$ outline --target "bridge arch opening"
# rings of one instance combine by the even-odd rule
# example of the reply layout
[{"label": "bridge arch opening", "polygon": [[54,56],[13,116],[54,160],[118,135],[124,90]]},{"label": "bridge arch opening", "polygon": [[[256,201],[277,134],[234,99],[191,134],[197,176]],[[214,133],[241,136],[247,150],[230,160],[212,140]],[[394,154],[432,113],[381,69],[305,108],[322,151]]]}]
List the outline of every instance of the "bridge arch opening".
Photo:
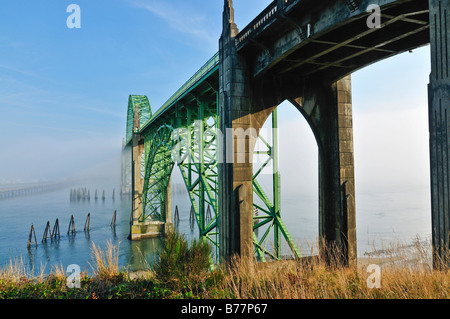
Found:
[{"label": "bridge arch opening", "polygon": [[146,139],[144,155],[145,160],[143,172],[144,176],[143,205],[144,214],[148,221],[160,221],[181,233],[189,240],[201,238],[212,243],[213,257],[218,255],[218,241],[217,222],[218,218],[217,201],[218,184],[217,179],[216,146],[217,136],[215,132],[218,116],[205,114],[203,120],[191,118],[178,126],[164,124],[155,129]]},{"label": "bridge arch opening", "polygon": [[374,251],[400,244],[407,246],[415,239],[416,235],[423,240],[422,244],[431,244],[431,206],[429,172],[428,100],[427,87],[430,70],[429,45],[409,53],[404,53],[376,63],[352,74],[353,95],[356,214],[358,249],[358,256],[372,255]]},{"label": "bridge arch opening", "polygon": [[146,168],[142,173],[144,176],[143,203],[143,212],[142,221],[160,221],[165,222],[167,219],[170,223],[171,199],[170,191],[171,187],[171,176],[174,168],[174,164],[170,156],[172,150],[170,146],[164,143],[163,143],[143,153],[147,153],[147,161]]},{"label": "bridge arch opening", "polygon": [[[318,146],[314,133],[303,115],[293,104],[286,100],[276,107],[276,128],[273,128],[273,114],[268,117],[261,129],[253,154],[253,169],[254,179],[268,197],[271,203],[275,205],[276,189],[274,189],[274,168],[272,160],[258,173],[269,157],[265,153],[268,143],[274,151],[274,133],[276,138],[278,152],[274,156],[278,158],[279,194],[279,206],[281,218],[283,225],[302,256],[314,255],[318,253],[317,242],[319,230],[318,189]],[[257,242],[263,244],[267,250],[272,251],[276,250],[275,230],[271,228],[273,223],[268,223],[254,230]],[[253,199],[254,205],[254,227],[261,222],[267,208],[258,191],[254,189]],[[281,257],[291,257],[296,256],[281,229]]]}]

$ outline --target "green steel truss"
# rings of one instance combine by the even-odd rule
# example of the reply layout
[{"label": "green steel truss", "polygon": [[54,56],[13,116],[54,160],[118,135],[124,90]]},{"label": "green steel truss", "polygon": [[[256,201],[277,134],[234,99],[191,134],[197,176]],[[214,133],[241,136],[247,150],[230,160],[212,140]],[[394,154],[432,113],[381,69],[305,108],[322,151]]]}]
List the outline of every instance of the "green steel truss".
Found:
[{"label": "green steel truss", "polygon": [[134,131],[133,127],[134,123],[134,118],[135,108],[138,107],[139,109],[140,125],[140,129],[142,129],[143,125],[149,121],[152,117],[152,112],[150,104],[147,96],[141,95],[130,95],[129,97],[127,113],[126,141],[126,144],[130,143]]},{"label": "green steel truss", "polygon": [[144,156],[141,157],[141,168],[145,169],[140,173],[144,180],[143,212],[141,216],[141,221],[165,221],[165,205],[168,185],[174,164],[171,157],[171,151],[175,141],[171,140],[171,136],[174,129],[171,125],[163,125],[156,130],[151,136],[151,138],[145,138]]},{"label": "green steel truss", "polygon": [[[217,91],[219,78],[218,65],[218,55],[216,54],[179,90],[153,116],[146,96],[130,96],[128,110],[126,143],[129,147],[133,133],[140,134],[144,139],[144,151],[141,158],[141,176],[144,180],[143,195],[143,210],[140,218],[141,222],[152,221],[165,221],[165,216],[168,185],[173,170],[176,165],[181,172],[192,206],[200,237],[212,244],[216,262],[218,259],[219,239],[218,170],[218,145],[219,123],[218,101],[219,95]],[[254,151],[259,156],[266,156],[265,161],[258,167],[254,165],[253,187],[254,193],[254,215],[254,247],[256,257],[261,261],[282,258],[282,237],[286,241],[294,257],[300,257],[300,253],[281,218],[279,172],[278,167],[277,118],[275,110],[272,117],[272,145],[261,136],[259,138],[264,149]],[[271,187],[264,186],[259,182],[263,169],[272,165]],[[139,108],[140,130],[133,131],[134,111],[137,104]]]},{"label": "green steel truss", "polygon": [[[294,241],[281,217],[281,197],[280,180],[278,158],[278,139],[277,112],[275,109],[272,114],[272,144],[268,143],[260,133],[258,138],[260,143],[256,143],[263,149],[256,149],[254,153],[260,158],[260,165],[254,165],[253,184],[254,200],[253,198],[254,214],[253,218],[254,222],[254,246],[256,254],[260,261],[266,261],[266,256],[273,260],[278,260],[282,258],[282,236],[295,257],[300,259],[301,255]],[[267,169],[270,164],[272,164],[271,171],[271,187],[270,192],[272,196],[270,198],[258,180],[264,169]],[[273,253],[268,249],[273,248]],[[273,237],[273,241],[269,240]],[[270,234],[274,235],[271,238]]]}]

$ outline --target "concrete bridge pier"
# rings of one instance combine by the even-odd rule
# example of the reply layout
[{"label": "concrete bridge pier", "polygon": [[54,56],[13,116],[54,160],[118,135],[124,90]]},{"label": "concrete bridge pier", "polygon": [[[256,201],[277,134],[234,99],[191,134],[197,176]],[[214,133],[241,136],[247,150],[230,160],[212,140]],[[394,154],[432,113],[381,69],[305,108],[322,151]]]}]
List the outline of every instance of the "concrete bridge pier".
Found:
[{"label": "concrete bridge pier", "polygon": [[234,38],[238,33],[233,17],[232,1],[225,1],[223,33],[220,40],[220,54],[219,83],[221,131],[225,132],[220,149],[222,157],[219,171],[220,195],[219,199],[220,215],[220,250],[222,261],[228,261],[234,253],[245,259],[253,256],[253,179],[252,160],[254,147],[259,131],[268,117],[280,102],[288,98],[299,109],[309,123],[315,135],[319,148],[319,235],[325,244],[320,251],[329,253],[332,248],[336,254],[325,254],[330,261],[338,255],[340,264],[348,264],[356,262],[356,236],[354,176],[353,138],[351,87],[351,76],[334,83],[322,79],[310,78],[306,79],[282,78],[271,79],[269,74],[265,80],[256,81],[249,76],[249,61],[237,52]]},{"label": "concrete bridge pier", "polygon": [[430,81],[428,86],[429,104],[429,124],[431,180],[432,226],[432,235],[434,266],[438,268],[444,265],[450,266],[449,252],[450,236],[450,175],[449,166],[450,160],[449,156],[450,142],[449,134],[450,116],[450,79],[449,75],[450,45],[450,0],[429,0],[430,16],[430,33],[431,67]]},{"label": "concrete bridge pier", "polygon": [[[144,141],[143,137],[139,134],[133,132],[132,143],[132,205],[131,228],[130,235],[132,240],[137,240],[141,239],[142,232],[140,220],[142,214],[143,208],[142,204],[143,188],[144,183],[143,179],[141,175],[141,157],[144,150]],[[139,110],[136,106],[134,117],[134,123],[133,128],[140,127],[139,114]]]},{"label": "concrete bridge pier", "polygon": [[172,213],[172,202],[171,181],[171,177],[169,177],[169,179],[166,191],[164,205],[163,211],[164,227],[164,235],[172,230],[173,230]]},{"label": "concrete bridge pier", "polygon": [[352,107],[351,77],[347,76],[339,81],[332,83],[319,79],[309,79],[304,82],[301,97],[290,100],[300,111],[309,123],[317,141],[319,154],[319,237],[323,244],[321,248],[325,258],[330,261],[334,260],[346,265],[355,263],[357,258],[356,239],[356,225],[354,163]]},{"label": "concrete bridge pier", "polygon": [[129,196],[131,193],[132,167],[131,160],[132,156],[131,151],[132,153],[132,148],[125,145],[125,141],[124,139],[122,144],[121,161],[121,196]]},{"label": "concrete bridge pier", "polygon": [[[170,177],[166,193],[164,204],[162,211],[163,221],[142,221],[143,207],[143,196],[144,180],[141,172],[142,158],[145,148],[144,139],[139,133],[133,133],[132,142],[132,212],[130,224],[130,240],[139,240],[145,238],[159,237],[163,236],[172,229],[171,212],[171,186]],[[136,106],[134,113],[134,117],[133,128],[140,128],[139,108]]]},{"label": "concrete bridge pier", "polygon": [[242,129],[245,131],[252,126],[249,118],[251,102],[249,80],[247,76],[247,67],[244,58],[237,55],[234,39],[239,32],[234,22],[234,16],[232,0],[225,1],[223,21],[223,33],[220,39],[219,95],[220,105],[219,111],[220,127],[223,138],[219,142],[220,157],[219,162],[219,207],[220,215],[219,226],[220,232],[220,257],[222,261],[227,262],[236,254],[244,258],[250,258],[253,253],[253,192],[252,165],[249,160],[249,148],[245,148],[242,154],[245,159],[239,161],[234,149],[230,149],[238,143],[237,136],[233,136],[232,130]]}]

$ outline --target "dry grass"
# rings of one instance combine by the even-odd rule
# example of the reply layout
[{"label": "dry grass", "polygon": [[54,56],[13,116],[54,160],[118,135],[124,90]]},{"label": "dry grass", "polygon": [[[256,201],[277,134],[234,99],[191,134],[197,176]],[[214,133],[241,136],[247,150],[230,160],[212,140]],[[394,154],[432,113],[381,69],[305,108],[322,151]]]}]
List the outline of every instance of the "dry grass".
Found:
[{"label": "dry grass", "polygon": [[119,274],[119,245],[115,246],[109,240],[107,243],[106,249],[102,250],[93,243],[91,250],[94,261],[92,264],[90,263],[93,273],[96,278],[100,280],[108,280],[116,278]]},{"label": "dry grass", "polygon": [[[224,273],[224,277],[218,290],[226,292],[227,297],[242,299],[402,299],[438,299],[450,297],[450,271],[433,270],[429,250],[418,242],[411,246],[397,245],[378,253],[378,255],[362,259],[357,265],[346,267],[332,266],[319,256],[306,260],[296,260],[264,264],[259,264],[253,261],[233,260],[232,264]],[[380,288],[371,288],[368,284],[368,279],[372,272],[368,272],[367,265],[376,264],[380,266]]]},{"label": "dry grass", "polygon": [[[360,258],[357,265],[346,267],[332,265],[320,256],[314,258],[267,263],[258,263],[252,260],[242,260],[235,258],[228,267],[218,267],[213,271],[207,271],[204,266],[203,249],[193,249],[190,254],[169,251],[167,255],[168,261],[157,264],[162,268],[158,271],[144,270],[134,276],[118,268],[119,247],[108,243],[104,250],[92,244],[92,264],[93,276],[82,275],[82,289],[67,289],[66,284],[66,273],[62,266],[53,268],[51,274],[46,276],[42,272],[36,277],[25,266],[21,259],[12,260],[9,265],[0,270],[0,298],[168,298],[271,299],[445,299],[450,298],[450,271],[433,269],[431,259],[430,247],[417,240],[413,245],[399,244],[375,251],[365,258]],[[371,264],[378,264],[381,270],[380,288],[369,288],[367,281],[370,274],[366,268]],[[179,274],[174,267],[183,265]],[[192,265],[186,264],[196,260]]]},{"label": "dry grass", "polygon": [[19,258],[15,258],[15,259],[10,260],[9,264],[5,267],[1,269],[0,270],[0,278],[4,281],[6,281],[10,283],[15,283],[20,282],[21,278],[28,277],[29,277],[30,273],[30,271],[26,268],[24,264],[23,259]]}]

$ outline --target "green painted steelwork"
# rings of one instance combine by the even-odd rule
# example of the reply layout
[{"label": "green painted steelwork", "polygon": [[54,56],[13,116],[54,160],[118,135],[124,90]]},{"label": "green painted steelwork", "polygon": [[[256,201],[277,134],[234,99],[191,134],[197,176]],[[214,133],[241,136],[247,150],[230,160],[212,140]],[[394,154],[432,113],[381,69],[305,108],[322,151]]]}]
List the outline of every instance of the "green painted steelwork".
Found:
[{"label": "green painted steelwork", "polygon": [[[140,222],[159,221],[165,221],[165,202],[169,180],[175,165],[179,168],[193,208],[195,218],[201,237],[213,244],[217,255],[218,243],[217,236],[218,204],[217,206],[218,190],[217,139],[218,125],[217,102],[209,103],[198,101],[196,109],[188,108],[178,111],[176,127],[164,124],[145,134],[145,148],[142,165],[145,169],[141,172],[144,179],[143,196],[143,211],[140,218]],[[207,216],[208,206],[212,217]],[[186,114],[178,114],[182,111]],[[184,123],[180,122],[183,117]]]},{"label": "green painted steelwork", "polygon": [[141,95],[130,95],[129,97],[127,115],[126,140],[126,145],[131,141],[133,132],[137,131],[133,128],[134,122],[134,116],[136,107],[138,107],[139,111],[140,122],[141,124],[138,131],[140,131],[145,123],[147,123],[152,117],[152,112],[150,104],[147,96]]},{"label": "green painted steelwork", "polygon": [[219,53],[217,53],[207,62],[179,89],[166,101],[150,119],[141,126],[141,131],[145,130],[149,126],[154,122],[164,113],[174,106],[178,101],[191,91],[199,84],[209,77],[213,73],[218,73],[219,63]]},{"label": "green painted steelwork", "polygon": [[[301,254],[296,246],[281,217],[281,195],[278,156],[279,151],[278,144],[278,136],[277,109],[272,112],[272,146],[260,135],[259,138],[266,150],[257,150],[254,152],[260,156],[266,156],[265,160],[253,175],[253,184],[254,198],[253,202],[254,210],[254,234],[253,238],[255,251],[260,261],[266,261],[266,256],[268,256],[273,260],[278,260],[282,258],[281,240],[283,236],[295,258],[300,258]],[[267,195],[258,179],[263,170],[269,166],[272,161],[272,187],[271,198]],[[263,236],[258,236],[259,230],[264,230]],[[273,253],[268,250],[269,244],[274,249]],[[273,232],[273,241],[269,241],[271,232]],[[259,199],[260,204],[256,199]]]},{"label": "green painted steelwork", "polygon": [[173,146],[175,141],[171,140],[171,136],[174,129],[168,125],[163,125],[157,129],[150,139],[146,139],[142,167],[146,167],[142,173],[144,180],[143,212],[140,219],[142,222],[151,221],[165,221],[165,202],[167,194],[167,189],[173,167],[173,162],[171,156]]},{"label": "green painted steelwork", "polygon": [[[140,134],[144,139],[144,150],[141,157],[141,177],[144,181],[142,201],[143,207],[139,220],[142,222],[165,221],[167,191],[173,169],[178,166],[189,196],[200,237],[212,244],[214,261],[218,262],[219,241],[218,168],[219,105],[218,80],[219,55],[217,53],[167,101],[153,116],[147,96],[130,95],[128,109],[126,145],[130,144],[133,134]],[[261,261],[281,258],[281,239],[285,238],[295,257],[301,256],[281,218],[279,176],[278,172],[277,121],[275,112],[272,119],[273,133],[273,146],[266,142],[262,136],[259,137],[268,150],[258,153],[267,155],[267,159],[254,174],[253,187],[255,196],[262,204],[254,202],[255,209],[262,213],[254,217],[254,241],[255,253]],[[257,178],[260,173],[271,161],[273,170],[272,188],[266,193]],[[139,109],[139,129],[133,130],[133,122],[136,105]],[[268,246],[275,247],[274,253],[269,251]],[[273,231],[273,242],[269,239]]]}]

